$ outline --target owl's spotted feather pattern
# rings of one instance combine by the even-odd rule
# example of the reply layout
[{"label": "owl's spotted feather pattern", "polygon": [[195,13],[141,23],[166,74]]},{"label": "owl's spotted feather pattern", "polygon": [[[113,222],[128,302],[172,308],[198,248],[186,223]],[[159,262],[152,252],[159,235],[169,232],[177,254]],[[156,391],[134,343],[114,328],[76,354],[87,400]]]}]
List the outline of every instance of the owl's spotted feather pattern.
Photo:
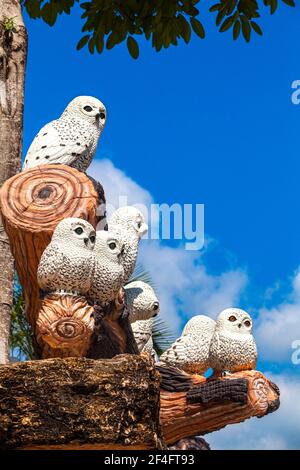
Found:
[{"label": "owl's spotted feather pattern", "polygon": [[52,292],[63,291],[67,293],[85,294],[91,286],[92,278],[95,265],[95,259],[93,251],[95,240],[95,233],[94,229],[89,223],[82,219],[76,218],[66,218],[59,223],[54,232],[50,243],[44,251],[40,260],[37,275],[39,285],[41,289],[47,292]]},{"label": "owl's spotted feather pattern", "polygon": [[171,347],[160,356],[160,361],[168,365],[176,367],[189,373],[195,373],[202,374],[210,367],[209,362],[209,352],[211,340],[215,329],[215,321],[208,317],[203,315],[197,315],[190,319],[183,330],[182,334],[171,346]]},{"label": "owl's spotted feather pattern", "polygon": [[141,320],[133,322],[131,325],[133,332],[138,348],[140,352],[147,352],[152,355],[153,346],[152,335],[153,320],[152,318],[148,320]]},{"label": "owl's spotted feather pattern", "polygon": [[124,268],[124,282],[128,281],[134,270],[136,263],[138,252],[138,248],[141,237],[147,232],[148,227],[141,212],[132,206],[125,206],[116,210],[108,220],[108,229],[114,232],[123,244],[123,250],[121,256],[121,261]]},{"label": "owl's spotted feather pattern", "polygon": [[104,105],[98,99],[87,96],[80,96],[71,101],[59,119],[53,121],[45,125],[36,136],[31,145],[26,155],[23,170],[25,170],[43,164],[65,164],[84,172],[90,164],[96,151],[97,144],[105,124],[106,116],[106,111]]},{"label": "owl's spotted feather pattern", "polygon": [[257,350],[255,340],[252,334],[252,320],[249,314],[243,310],[235,308],[228,308],[221,312],[217,320],[214,334],[211,342],[209,360],[211,366],[215,372],[234,372],[251,369],[255,369],[257,358]]},{"label": "owl's spotted feather pattern", "polygon": [[92,283],[91,287],[87,294],[87,297],[99,303],[105,303],[115,299],[124,282],[124,269],[120,261],[120,257],[122,249],[122,245],[118,238],[114,234],[109,231],[98,231],[97,233],[94,251],[95,261],[95,266],[93,274]]}]

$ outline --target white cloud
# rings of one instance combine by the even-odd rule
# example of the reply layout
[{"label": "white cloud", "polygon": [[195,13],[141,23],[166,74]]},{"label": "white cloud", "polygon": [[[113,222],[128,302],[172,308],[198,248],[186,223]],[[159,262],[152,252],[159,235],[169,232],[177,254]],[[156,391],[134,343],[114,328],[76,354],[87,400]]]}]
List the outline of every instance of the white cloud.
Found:
[{"label": "white cloud", "polygon": [[[201,259],[201,253],[196,251],[186,251],[183,246],[170,247],[162,244],[156,240],[143,240],[141,244],[139,260],[143,267],[150,272],[158,290],[161,306],[161,314],[173,328],[179,334],[182,317],[188,318],[197,314],[207,314],[214,317],[224,308],[238,304],[240,296],[247,282],[247,274],[241,270],[230,270],[219,275],[212,275],[208,273]],[[150,193],[140,186],[123,172],[115,167],[110,160],[94,160],[89,173],[103,184],[106,196],[107,203],[115,207],[119,207],[119,196],[127,196],[129,205],[143,204],[148,209],[154,202]]]},{"label": "white cloud", "polygon": [[206,438],[210,444],[212,449],[245,449],[271,450],[300,449],[300,402],[299,398],[300,394],[300,378],[289,374],[272,375],[269,371],[265,374],[280,387],[281,395],[281,406],[276,412],[266,416],[263,419],[253,418],[242,423],[229,426],[217,432],[207,435]]},{"label": "white cloud", "polygon": [[[115,167],[111,161],[107,159],[100,160],[94,159],[89,169],[89,173],[97,180],[100,181],[104,188],[107,202],[108,215],[110,215],[111,209],[115,209],[122,205],[132,205],[141,204],[144,206],[149,207],[153,202],[151,194],[146,190],[140,186],[123,172],[123,171]],[[127,202],[123,203],[121,198],[123,197],[127,197]]]},{"label": "white cloud", "polygon": [[300,340],[300,270],[295,275],[292,281],[292,292],[288,297],[287,301],[270,309],[263,308],[259,312],[255,334],[262,360],[273,362],[290,362],[293,350],[291,346],[294,340]]}]

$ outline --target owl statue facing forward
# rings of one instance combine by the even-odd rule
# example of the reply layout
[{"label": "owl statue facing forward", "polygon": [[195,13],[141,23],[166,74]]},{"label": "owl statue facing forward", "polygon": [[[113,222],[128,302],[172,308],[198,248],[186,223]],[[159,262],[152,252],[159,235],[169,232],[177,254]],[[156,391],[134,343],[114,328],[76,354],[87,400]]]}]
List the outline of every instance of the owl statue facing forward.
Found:
[{"label": "owl statue facing forward", "polygon": [[119,291],[123,285],[124,281],[124,269],[121,263],[120,259],[123,248],[122,244],[115,234],[109,231],[97,231],[94,253],[95,259],[95,267],[92,279],[92,284],[90,289],[87,294],[88,298],[101,304],[104,304],[113,300],[117,297]]},{"label": "owl statue facing forward", "polygon": [[54,232],[50,243],[44,251],[41,257],[37,273],[38,284],[41,289],[47,292],[56,292],[72,294],[84,294],[90,289],[95,263],[95,258],[93,252],[96,235],[94,228],[85,220],[78,218],[65,218],[57,226]]},{"label": "owl statue facing forward", "polygon": [[168,365],[176,367],[186,372],[191,373],[203,374],[210,366],[209,357],[210,344],[214,333],[216,322],[207,316],[202,315],[198,315],[191,318],[187,323],[183,330],[182,334],[160,357],[160,361]]},{"label": "owl statue facing forward", "polygon": [[72,100],[58,119],[52,121],[44,126],[38,133],[30,146],[24,161],[23,170],[28,169],[43,164],[64,164],[75,168],[80,171],[85,172],[92,160],[96,151],[97,144],[105,124],[106,118],[106,109],[102,102],[93,97],[87,96],[79,96]]},{"label": "owl statue facing forward", "polygon": [[141,237],[147,232],[148,228],[143,215],[139,210],[132,206],[125,206],[116,210],[108,220],[108,228],[116,234],[123,244],[123,251],[121,257],[121,262],[124,268],[124,283],[128,281],[134,270],[138,253],[138,247]]},{"label": "owl statue facing forward", "polygon": [[244,370],[255,369],[257,358],[257,350],[255,341],[252,332],[252,320],[249,314],[242,309],[234,308],[229,308],[222,311],[219,315],[216,323],[216,327],[211,341],[209,357],[210,366],[214,369],[214,373],[217,374],[224,372],[235,372]]}]

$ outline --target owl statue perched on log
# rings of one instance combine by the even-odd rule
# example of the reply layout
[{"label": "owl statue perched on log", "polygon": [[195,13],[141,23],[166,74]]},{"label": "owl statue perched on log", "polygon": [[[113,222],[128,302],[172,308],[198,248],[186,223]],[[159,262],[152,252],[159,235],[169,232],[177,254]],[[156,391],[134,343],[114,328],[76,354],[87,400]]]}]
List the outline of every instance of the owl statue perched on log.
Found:
[{"label": "owl statue perched on log", "polygon": [[79,96],[72,100],[58,119],[52,121],[44,126],[38,133],[30,146],[24,161],[23,170],[44,164],[64,164],[75,168],[80,171],[85,172],[94,157],[99,139],[104,127],[106,119],[106,109],[102,102],[96,98],[89,96]]},{"label": "owl statue perched on log", "polygon": [[160,358],[161,362],[178,368],[187,372],[202,374],[212,367],[215,376],[238,371],[255,369],[257,357],[257,352],[255,340],[252,334],[252,320],[249,314],[243,310],[235,308],[228,308],[220,313],[216,322],[207,316],[201,315],[192,317],[188,322],[185,327],[180,338],[175,341],[168,350],[163,353]]},{"label": "owl statue perched on log", "polygon": [[168,365],[176,367],[189,373],[195,373],[202,374],[210,367],[209,362],[209,352],[211,340],[215,329],[216,322],[210,318],[204,315],[198,315],[191,318],[184,327],[182,334],[160,357],[160,361]]},{"label": "owl statue perched on log", "polygon": [[257,358],[257,350],[255,340],[252,334],[252,320],[249,314],[243,310],[236,308],[229,308],[224,310],[219,314],[211,341],[209,353],[209,361],[210,367],[214,369],[215,375],[225,372],[235,372],[244,370],[255,369]]},{"label": "owl statue perched on log", "polygon": [[90,289],[92,282],[95,265],[95,257],[93,252],[96,238],[96,233],[93,227],[85,220],[78,218],[65,218],[57,226],[54,232],[50,243],[46,248],[43,253],[40,260],[37,273],[37,278],[39,286],[44,292],[61,293],[76,295],[83,295]]}]

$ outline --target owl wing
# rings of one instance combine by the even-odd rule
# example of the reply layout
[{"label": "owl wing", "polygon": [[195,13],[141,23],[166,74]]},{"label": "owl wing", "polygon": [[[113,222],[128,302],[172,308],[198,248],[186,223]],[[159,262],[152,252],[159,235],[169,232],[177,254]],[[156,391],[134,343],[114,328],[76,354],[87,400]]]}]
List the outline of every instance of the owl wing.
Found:
[{"label": "owl wing", "polygon": [[191,347],[191,340],[190,335],[185,335],[178,338],[160,357],[160,361],[169,364],[180,367],[184,365],[190,358],[189,350]]},{"label": "owl wing", "polygon": [[[133,323],[131,325],[134,335],[139,351],[142,351],[147,342],[149,341],[152,336],[152,325],[151,325],[146,321],[141,320]],[[143,323],[147,323],[144,326]]]},{"label": "owl wing", "polygon": [[[69,124],[56,119],[44,126],[35,137],[29,148],[24,162],[23,169],[24,170],[43,164],[57,163],[70,165],[81,156],[91,151],[92,142],[88,143],[84,141],[83,137],[77,136],[72,128],[69,133],[68,130]],[[63,137],[65,133],[65,138]]]},{"label": "owl wing", "polygon": [[61,270],[63,266],[64,262],[64,256],[62,251],[60,247],[55,243],[50,243],[43,253],[38,267],[37,276],[39,287],[46,290],[50,284],[58,278],[58,274]]}]

